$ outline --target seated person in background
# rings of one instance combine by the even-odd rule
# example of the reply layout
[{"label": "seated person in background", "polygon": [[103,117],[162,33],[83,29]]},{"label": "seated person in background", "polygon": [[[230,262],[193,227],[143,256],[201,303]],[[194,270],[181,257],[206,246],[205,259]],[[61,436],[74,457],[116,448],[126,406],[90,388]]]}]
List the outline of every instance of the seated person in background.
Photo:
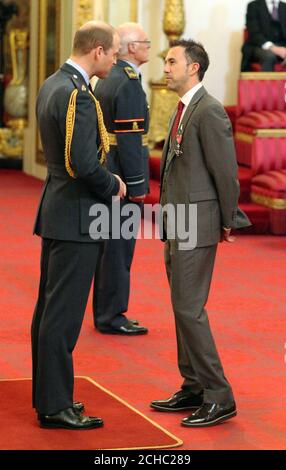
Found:
[{"label": "seated person in background", "polygon": [[242,48],[242,56],[241,71],[246,71],[250,70],[250,62],[260,62],[263,71],[273,71],[276,63],[283,61],[286,57],[286,5],[283,1],[275,0],[254,0],[248,4],[246,18],[246,26],[248,33],[248,37]]}]

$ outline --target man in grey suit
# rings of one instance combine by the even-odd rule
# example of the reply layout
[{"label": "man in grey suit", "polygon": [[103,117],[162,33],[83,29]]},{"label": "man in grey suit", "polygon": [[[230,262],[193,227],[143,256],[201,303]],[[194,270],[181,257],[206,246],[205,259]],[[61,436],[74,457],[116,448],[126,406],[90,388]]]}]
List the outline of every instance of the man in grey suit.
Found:
[{"label": "man in grey suit", "polygon": [[90,231],[91,219],[89,215],[90,208],[96,203],[110,203],[113,196],[125,197],[126,188],[121,179],[104,168],[100,148],[108,152],[106,133],[99,104],[90,90],[89,81],[94,74],[103,79],[108,73],[116,59],[119,46],[119,37],[112,27],[104,23],[88,22],[75,33],[72,55],[60,69],[45,81],[40,90],[37,101],[37,116],[47,167],[47,177],[37,213],[34,232],[42,238],[41,273],[38,297],[32,324],[33,396],[33,406],[37,412],[41,427],[49,428],[86,429],[101,427],[103,423],[102,418],[82,416],[83,403],[73,401],[73,390],[74,380],[72,354],[79,335],[96,264],[100,257],[102,243],[95,240]]},{"label": "man in grey suit", "polygon": [[172,304],[175,316],[179,370],[184,380],[180,391],[168,399],[152,401],[151,407],[159,411],[195,410],[190,416],[182,420],[182,425],[192,427],[210,426],[234,417],[236,413],[236,407],[231,387],[225,376],[211,332],[205,307],[209,293],[218,241],[232,242],[231,230],[250,225],[246,216],[238,209],[239,185],[237,178],[237,167],[231,125],[222,105],[207,93],[201,82],[209,64],[208,56],[202,45],[193,41],[179,40],[172,43],[165,62],[165,71],[168,87],[177,92],[180,98],[177,111],[173,117],[163,151],[161,166],[161,206],[169,204],[175,207],[182,203],[188,215],[188,206],[195,203],[197,212],[196,221],[187,220],[192,226],[196,226],[196,246],[191,249],[185,246],[176,231],[175,237],[168,237],[169,216],[164,218],[165,246],[165,264],[171,291]]}]

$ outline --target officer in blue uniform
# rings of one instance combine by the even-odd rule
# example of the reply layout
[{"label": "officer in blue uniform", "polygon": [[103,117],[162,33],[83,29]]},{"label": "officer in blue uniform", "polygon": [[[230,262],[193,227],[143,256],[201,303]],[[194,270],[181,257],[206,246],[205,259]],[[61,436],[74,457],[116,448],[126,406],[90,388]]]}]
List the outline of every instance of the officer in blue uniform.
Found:
[{"label": "officer in blue uniform", "polygon": [[[90,224],[89,209],[95,202],[109,203],[114,195],[124,197],[125,186],[121,179],[105,169],[101,163],[109,149],[107,136],[99,104],[89,89],[89,79],[94,75],[105,77],[111,68],[119,47],[119,39],[115,29],[104,23],[88,22],[75,35],[72,56],[57,72],[46,80],[40,90],[37,101],[37,117],[48,173],[38,210],[34,232],[42,237],[41,276],[38,297],[32,324],[33,396],[33,406],[37,412],[41,427],[75,429],[88,429],[103,426],[102,418],[82,416],[83,403],[73,401],[73,386],[74,382],[72,353],[78,338],[94,273],[94,267],[100,257],[102,242],[97,242],[90,236],[89,229]],[[103,148],[103,153],[97,151]]]},{"label": "officer in blue uniform", "polygon": [[[146,96],[141,84],[140,65],[148,61],[148,55],[150,44],[145,33],[140,25],[136,23],[127,23],[120,26],[117,30],[120,37],[119,59],[106,79],[98,81],[94,92],[101,105],[110,141],[110,151],[107,157],[107,166],[109,170],[121,176],[127,187],[127,197],[121,201],[121,208],[130,203],[142,205],[145,196],[149,190],[148,151],[147,135],[149,123],[148,108]],[[125,314],[128,309],[130,286],[130,272],[135,246],[136,239],[125,240],[121,235],[121,239],[110,239],[105,242],[103,255],[95,275],[93,308],[95,326],[100,332],[110,334],[134,335],[145,334],[149,331],[134,320],[128,319]],[[126,219],[122,215],[121,224]]]}]

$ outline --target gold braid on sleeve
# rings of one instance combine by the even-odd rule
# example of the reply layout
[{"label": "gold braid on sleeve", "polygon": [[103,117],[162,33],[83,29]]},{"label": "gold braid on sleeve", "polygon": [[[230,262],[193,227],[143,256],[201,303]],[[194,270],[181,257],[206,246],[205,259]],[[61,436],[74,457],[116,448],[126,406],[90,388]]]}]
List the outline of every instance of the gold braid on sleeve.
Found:
[{"label": "gold braid on sleeve", "polygon": [[[67,113],[66,118],[66,127],[65,150],[65,166],[68,173],[72,178],[76,178],[76,177],[72,168],[71,155],[71,147],[73,135],[75,121],[76,109],[76,100],[78,92],[76,88],[71,94],[69,101]],[[110,147],[108,134],[104,124],[103,115],[99,102],[91,92],[89,92],[93,99],[95,103],[98,120],[98,124],[101,143],[99,150],[102,150],[100,161],[101,165],[106,160],[106,155],[109,151]]]},{"label": "gold braid on sleeve", "polygon": [[101,144],[98,151],[102,150],[100,161],[101,165],[105,162],[107,153],[109,152],[110,148],[109,137],[104,123],[103,114],[99,102],[91,92],[89,90],[89,92],[93,99],[95,103],[98,121],[99,132],[100,136]]},{"label": "gold braid on sleeve", "polygon": [[66,118],[66,127],[65,150],[65,166],[68,173],[72,178],[76,178],[71,166],[71,146],[73,135],[75,121],[76,105],[76,99],[78,91],[76,88],[71,94],[68,107]]}]

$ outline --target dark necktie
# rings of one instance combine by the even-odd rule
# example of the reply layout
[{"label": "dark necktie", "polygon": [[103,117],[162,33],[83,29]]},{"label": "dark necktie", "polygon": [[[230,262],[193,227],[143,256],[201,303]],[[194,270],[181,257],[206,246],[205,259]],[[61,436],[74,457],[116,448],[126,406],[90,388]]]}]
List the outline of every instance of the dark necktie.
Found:
[{"label": "dark necktie", "polygon": [[271,15],[273,20],[277,21],[279,20],[278,7],[278,3],[273,0],[272,4],[273,4],[272,14]]},{"label": "dark necktie", "polygon": [[171,139],[173,140],[176,136],[180,121],[181,116],[185,105],[184,104],[182,101],[179,101],[177,108],[177,112],[175,118],[172,128],[171,133]]}]

